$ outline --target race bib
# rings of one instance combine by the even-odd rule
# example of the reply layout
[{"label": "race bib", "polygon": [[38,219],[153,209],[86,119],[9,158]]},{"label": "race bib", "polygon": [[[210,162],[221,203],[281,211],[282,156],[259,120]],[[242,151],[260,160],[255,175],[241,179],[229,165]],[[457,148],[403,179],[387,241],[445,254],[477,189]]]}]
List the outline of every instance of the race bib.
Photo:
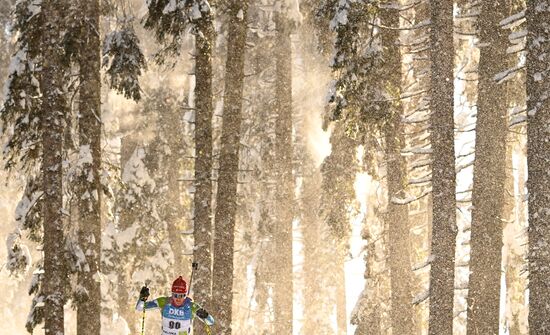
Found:
[{"label": "race bib", "polygon": [[187,303],[182,306],[178,308],[173,306],[169,304],[163,308],[162,313],[162,335],[191,335],[191,317],[192,319],[191,304]]},{"label": "race bib", "polygon": [[190,320],[172,319],[167,318],[163,318],[162,329],[164,335],[187,335],[191,334],[191,324]]}]

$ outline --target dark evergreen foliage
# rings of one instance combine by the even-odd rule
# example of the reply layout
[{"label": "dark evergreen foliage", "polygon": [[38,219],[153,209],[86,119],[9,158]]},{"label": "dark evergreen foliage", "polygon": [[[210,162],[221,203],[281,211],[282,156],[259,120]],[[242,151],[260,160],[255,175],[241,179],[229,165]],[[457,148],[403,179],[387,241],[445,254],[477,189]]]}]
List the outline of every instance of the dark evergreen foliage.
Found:
[{"label": "dark evergreen foliage", "polygon": [[28,294],[33,295],[33,299],[31,304],[31,308],[25,324],[25,327],[28,332],[32,334],[35,327],[39,324],[44,322],[44,301],[45,297],[42,293],[41,287],[42,287],[44,269],[43,271],[43,264],[40,264],[37,269],[33,274],[31,284],[29,288]]},{"label": "dark evergreen foliage", "polygon": [[322,22],[330,22],[330,29],[335,32],[334,55],[331,63],[331,67],[336,78],[333,82],[328,99],[328,109],[325,122],[325,126],[331,121],[342,119],[346,124],[347,132],[353,136],[360,136],[368,129],[379,130],[390,117],[391,110],[389,107],[395,98],[396,88],[389,87],[385,81],[384,70],[384,50],[378,35],[378,31],[374,29],[377,22],[379,8],[376,2],[362,1],[325,1],[318,10],[317,17]]},{"label": "dark evergreen foliage", "polygon": [[143,22],[145,28],[153,31],[157,41],[162,44],[162,48],[157,54],[155,58],[158,64],[164,64],[167,58],[178,56],[179,52],[187,33],[198,34],[202,34],[205,27],[204,22],[213,20],[210,6],[208,0],[150,0],[148,3],[148,13]]},{"label": "dark evergreen foliage", "polygon": [[13,171],[18,166],[28,172],[40,165],[40,154],[41,150],[40,135],[39,108],[41,103],[40,86],[40,69],[41,55],[40,42],[43,20],[40,6],[29,0],[17,2],[14,13],[14,20],[12,28],[13,33],[17,33],[18,38],[16,42],[17,50],[13,56],[9,71],[8,79],[5,85],[6,97],[0,112],[0,120],[3,126],[3,136],[7,137],[3,152],[6,168]]},{"label": "dark evergreen foliage", "polygon": [[355,176],[358,171],[358,162],[356,158],[356,149],[357,143],[351,139],[346,135],[341,122],[337,122],[331,138],[332,152],[324,161],[321,167],[321,171],[323,176],[322,189],[322,201],[323,205],[321,211],[327,224],[330,228],[333,236],[339,243],[347,244],[347,240],[351,228],[349,224],[350,210],[355,201],[355,193],[354,186]]},{"label": "dark evergreen foliage", "polygon": [[110,87],[129,99],[140,100],[142,91],[139,82],[139,77],[147,67],[145,58],[139,46],[139,40],[134,30],[131,26],[127,25],[123,29],[109,33],[105,39],[103,49],[103,66],[106,70],[107,79]]}]

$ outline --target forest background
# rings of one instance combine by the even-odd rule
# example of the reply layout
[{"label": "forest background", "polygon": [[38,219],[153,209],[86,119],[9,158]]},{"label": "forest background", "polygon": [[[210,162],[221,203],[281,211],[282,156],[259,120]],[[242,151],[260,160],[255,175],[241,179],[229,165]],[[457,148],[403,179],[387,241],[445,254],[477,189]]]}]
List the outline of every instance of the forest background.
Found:
[{"label": "forest background", "polygon": [[[216,334],[544,334],[550,331],[550,209],[550,79],[550,1],[494,0],[383,1],[379,0],[103,0],[1,0],[0,5],[0,76],[5,82],[1,113],[4,162],[0,234],[8,246],[1,251],[0,287],[8,301],[1,312],[8,333],[126,334],[140,332],[140,313],[133,311],[139,288],[147,281],[154,295],[168,294],[171,281],[178,275],[190,276],[192,260],[200,264],[193,280],[193,296],[216,317]],[[158,333],[159,314],[147,314],[147,333]],[[206,330],[198,323],[195,331],[202,335]]]}]

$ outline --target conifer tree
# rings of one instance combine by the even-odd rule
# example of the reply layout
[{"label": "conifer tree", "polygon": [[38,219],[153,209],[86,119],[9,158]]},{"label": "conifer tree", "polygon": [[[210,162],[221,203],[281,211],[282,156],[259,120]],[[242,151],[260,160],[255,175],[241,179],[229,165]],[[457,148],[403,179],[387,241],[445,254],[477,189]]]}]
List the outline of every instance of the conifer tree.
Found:
[{"label": "conifer tree", "polygon": [[455,195],[456,189],[455,172],[454,133],[454,78],[453,71],[454,67],[453,28],[453,1],[431,1],[431,88],[430,92],[431,100],[431,146],[433,151],[432,172],[433,215],[430,264],[430,303],[429,334],[433,335],[453,332],[454,279],[456,234],[456,204]]},{"label": "conifer tree", "polygon": [[[270,279],[276,275],[276,269],[270,265],[277,256],[275,250],[275,242],[273,238],[277,217],[275,210],[275,199],[277,184],[275,177],[275,123],[276,119],[275,98],[275,60],[272,56],[275,48],[275,33],[273,29],[272,10],[267,10],[261,2],[252,2],[248,13],[251,26],[257,26],[258,30],[249,37],[248,43],[254,44],[254,48],[250,51],[250,72],[257,74],[246,82],[252,88],[253,100],[253,106],[249,112],[257,123],[250,131],[257,131],[260,141],[258,150],[260,162],[257,180],[259,184],[257,205],[258,218],[256,238],[257,238],[255,254],[252,263],[254,270],[254,293],[251,301],[257,305],[258,311],[254,318],[256,326],[254,330],[260,333],[274,333],[273,310],[269,302],[272,298],[274,281]],[[257,87],[263,88],[259,91]]]},{"label": "conifer tree", "polygon": [[[197,23],[197,28],[200,33],[196,34],[196,91],[195,104],[196,108],[195,117],[195,179],[194,208],[194,261],[200,264],[196,274],[194,295],[206,309],[210,309],[212,296],[211,288],[212,278],[212,251],[211,247],[212,239],[212,224],[213,220],[212,205],[212,167],[213,163],[212,154],[212,119],[213,113],[212,90],[212,56],[215,40],[212,13],[206,12],[203,19]],[[201,335],[204,331],[202,327],[196,327],[197,335]]]},{"label": "conifer tree", "polygon": [[294,216],[294,188],[292,159],[293,155],[292,122],[292,51],[290,35],[292,27],[292,23],[288,17],[288,9],[285,4],[280,4],[280,10],[274,13],[274,18],[276,33],[275,41],[277,45],[275,49],[276,67],[275,102],[276,119],[275,124],[275,151],[276,177],[278,181],[276,192],[276,202],[275,209],[278,214],[274,236],[277,253],[276,263],[278,269],[274,287],[274,295],[275,333],[292,333],[293,321],[293,300],[292,295],[293,289],[292,224]]},{"label": "conifer tree", "polygon": [[[156,202],[147,203],[155,189],[154,181],[145,162],[146,152],[144,144],[136,139],[134,134],[123,133],[128,129],[122,129],[120,164],[113,164],[120,167],[120,174],[114,177],[112,208],[114,212],[114,219],[108,220],[105,224],[102,242],[101,273],[111,280],[102,282],[107,287],[103,290],[113,294],[113,300],[118,306],[109,306],[120,314],[131,330],[137,332],[137,316],[132,307],[126,303],[133,298],[133,293],[147,280],[154,283],[165,284],[169,279],[163,276],[146,277],[145,272],[165,271],[168,263],[172,262],[171,251],[163,247],[159,249],[159,254],[167,258],[166,262],[152,266],[147,262],[156,245],[156,238],[164,238],[161,225],[157,225],[162,232],[152,231],[159,220],[156,214]],[[120,13],[120,18],[117,14],[117,28],[104,34],[101,65],[105,72],[106,86],[127,98],[138,102],[142,97],[142,90],[139,79],[146,67],[145,57],[140,46],[140,41],[133,25],[133,19],[126,13]],[[143,266],[143,271],[129,273],[129,268],[120,268],[120,264],[128,264],[132,267]],[[143,131],[142,121],[151,116],[137,116],[136,131]],[[108,188],[102,175],[101,186],[104,191]],[[143,220],[139,220],[139,211],[147,213]],[[145,263],[136,262],[141,258]],[[150,244],[144,243],[150,239],[152,239]],[[107,162],[104,156],[101,163]],[[106,172],[106,166],[101,172]],[[117,283],[116,287],[111,283]]]},{"label": "conifer tree", "polygon": [[[7,29],[4,29],[2,33],[0,33],[0,78],[7,78],[8,73],[6,73],[10,61],[10,57],[13,52],[13,45],[10,40],[11,35]],[[13,10],[14,0],[5,0],[0,2],[0,25],[3,27],[9,27],[11,20],[11,15]]]},{"label": "conifer tree", "polygon": [[[195,181],[194,204],[194,261],[199,264],[195,278],[194,289],[194,296],[205,308],[209,308],[211,299],[212,263],[211,243],[212,239],[212,144],[212,117],[213,113],[212,92],[212,53],[215,36],[212,11],[208,0],[181,0],[175,1],[155,0],[148,2],[148,14],[144,23],[145,28],[153,30],[156,38],[162,45],[162,49],[157,55],[157,62],[164,63],[168,57],[176,57],[180,56],[181,45],[189,27],[195,38],[195,116],[194,120],[195,138]],[[196,332],[201,332],[203,328],[197,328]]]},{"label": "conifer tree", "polygon": [[[333,327],[328,316],[333,314],[335,297],[340,293],[335,290],[326,288],[333,287],[336,276],[331,275],[335,262],[327,261],[334,256],[332,251],[339,248],[335,244],[332,235],[323,219],[319,214],[323,194],[322,187],[322,176],[305,147],[301,152],[303,158],[302,189],[300,195],[300,219],[304,248],[304,268],[303,273],[305,286],[304,295],[304,321],[303,332],[329,335],[334,333]],[[345,333],[346,322],[337,325],[339,333]],[[344,282],[338,282],[339,286],[345,287]],[[326,294],[320,295],[323,290]]]},{"label": "conifer tree", "polygon": [[66,299],[64,291],[66,272],[64,268],[63,245],[64,238],[63,225],[63,171],[62,167],[63,151],[63,139],[65,119],[68,111],[65,92],[64,74],[67,68],[63,63],[64,51],[62,47],[64,28],[64,12],[67,8],[66,1],[44,0],[41,5],[41,11],[44,19],[43,34],[41,38],[43,49],[43,57],[40,84],[43,97],[41,106],[40,121],[42,126],[41,139],[43,147],[41,171],[43,196],[42,211],[44,226],[43,242],[44,246],[44,276],[42,291],[44,298],[46,312],[44,316],[46,335],[58,335],[64,333],[64,304]]},{"label": "conifer tree", "polygon": [[247,32],[248,15],[247,17],[248,0],[232,0],[227,3],[228,27],[227,43],[228,47],[225,74],[223,117],[219,163],[218,186],[216,198],[213,261],[212,299],[216,302],[212,313],[217,316],[219,331],[220,335],[227,335],[231,334],[233,286],[233,270],[235,219],[237,204],[237,183],[239,164],[239,148],[241,136],[241,120],[243,92],[245,47]]},{"label": "conifer tree", "polygon": [[388,193],[388,209],[385,218],[388,227],[389,261],[391,280],[391,309],[392,331],[400,334],[410,331],[413,327],[412,307],[410,249],[408,210],[405,198],[406,176],[406,165],[400,151],[405,147],[401,122],[402,109],[401,100],[401,58],[398,43],[399,29],[399,7],[382,4],[347,1],[326,1],[321,6],[318,15],[330,18],[331,28],[336,32],[335,47],[335,55],[332,64],[333,71],[337,75],[330,93],[328,121],[342,119],[350,136],[359,137],[363,143],[370,143],[369,138],[383,138],[385,156]]},{"label": "conifer tree", "polygon": [[[406,175],[407,171],[404,159],[400,153],[404,146],[404,136],[401,123],[402,111],[401,101],[397,100],[390,104],[389,109],[390,113],[383,127],[385,146],[386,175],[388,188],[388,212],[386,218],[388,223],[389,253],[389,265],[391,276],[391,294],[392,304],[391,309],[392,331],[399,334],[404,333],[413,328],[411,281],[412,277],[410,254],[410,232],[407,203],[402,201],[405,197]],[[380,24],[388,28],[381,32],[381,42],[386,54],[387,74],[386,86],[394,100],[399,99],[401,95],[401,87],[400,54],[398,44],[398,30],[393,29],[399,26],[399,9],[386,7],[380,11]]]},{"label": "conifer tree", "polygon": [[[132,331],[139,331],[138,317],[128,300],[134,299],[135,293],[146,281],[158,288],[168,286],[175,275],[180,275],[184,264],[182,251],[184,247],[181,238],[183,212],[181,194],[177,183],[182,170],[182,151],[188,141],[180,117],[180,104],[175,95],[165,89],[159,89],[150,91],[140,108],[134,112],[139,120],[130,133],[121,138],[121,186],[116,195],[115,208],[115,221],[106,226],[107,234],[105,245],[103,270],[109,278],[117,281],[116,296],[119,310]],[[146,141],[139,135],[144,133],[153,136]],[[119,263],[130,265],[120,270]]]},{"label": "conifer tree", "polygon": [[181,117],[181,109],[177,107],[181,102],[169,89],[160,88],[149,92],[149,96],[144,102],[143,113],[149,116],[154,122],[155,126],[152,132],[155,137],[147,146],[148,155],[146,161],[154,179],[157,190],[154,195],[158,200],[158,216],[165,224],[167,228],[167,234],[174,259],[174,269],[170,275],[177,277],[185,265],[183,252],[184,248],[181,236],[183,228],[183,213],[182,200],[179,180],[182,172],[182,160],[188,134],[184,129]]},{"label": "conifer tree", "polygon": [[499,311],[503,230],[501,215],[504,203],[505,159],[506,155],[505,142],[507,131],[507,106],[505,97],[505,86],[498,83],[497,80],[502,70],[501,62],[507,58],[506,51],[507,38],[499,23],[507,17],[509,1],[482,1],[478,25],[480,42],[479,74],[474,168],[473,177],[471,239],[470,276],[468,296],[467,327],[467,335],[481,334],[494,335],[499,334]]},{"label": "conifer tree", "polygon": [[550,1],[539,0],[537,1],[528,1],[526,14],[528,35],[527,40],[527,112],[528,117],[527,134],[528,189],[529,193],[528,207],[529,211],[529,251],[528,255],[529,269],[529,334],[542,334],[550,331],[550,321],[548,317],[550,310],[550,285],[548,279],[550,275],[550,211],[547,207],[550,203],[550,193],[548,185],[550,181],[550,107],[548,99],[550,90],[549,64],[547,60],[550,54]]},{"label": "conifer tree", "polygon": [[337,121],[334,125],[330,140],[332,147],[331,154],[325,158],[321,168],[323,178],[322,187],[322,202],[324,206],[321,210],[332,239],[331,243],[335,246],[334,265],[332,272],[334,272],[332,280],[339,283],[335,289],[337,302],[336,307],[338,331],[345,333],[347,328],[345,281],[344,265],[349,246],[349,237],[351,229],[349,222],[350,218],[349,214],[354,205],[355,195],[354,185],[357,168],[356,150],[357,142],[347,136],[342,123]]},{"label": "conifer tree", "polygon": [[100,266],[101,248],[101,201],[103,192],[100,181],[101,167],[101,136],[102,132],[101,117],[101,58],[100,30],[99,23],[100,4],[99,0],[86,1],[78,2],[80,12],[83,16],[80,34],[80,47],[78,51],[80,83],[79,88],[79,112],[78,116],[79,142],[79,165],[80,173],[77,192],[79,220],[79,244],[86,257],[88,267],[79,273],[79,287],[84,293],[80,295],[83,299],[78,302],[77,309],[77,334],[99,335],[101,326],[100,318],[101,310]]},{"label": "conifer tree", "polygon": [[45,321],[46,334],[63,334],[63,308],[66,298],[69,246],[74,246],[64,233],[63,205],[63,172],[62,165],[65,122],[68,112],[65,95],[67,67],[64,61],[64,49],[65,21],[62,13],[68,8],[65,1],[46,1],[39,3],[31,1],[18,1],[15,6],[13,30],[18,32],[16,47],[6,85],[7,95],[0,113],[6,141],[4,148],[5,167],[10,170],[20,169],[26,173],[26,183],[25,192],[16,211],[17,230],[8,240],[10,271],[20,271],[28,268],[29,259],[25,252],[26,248],[20,244],[21,233],[26,229],[30,240],[42,245],[45,257],[37,261],[29,294],[34,295],[26,327],[30,333],[39,323]]}]

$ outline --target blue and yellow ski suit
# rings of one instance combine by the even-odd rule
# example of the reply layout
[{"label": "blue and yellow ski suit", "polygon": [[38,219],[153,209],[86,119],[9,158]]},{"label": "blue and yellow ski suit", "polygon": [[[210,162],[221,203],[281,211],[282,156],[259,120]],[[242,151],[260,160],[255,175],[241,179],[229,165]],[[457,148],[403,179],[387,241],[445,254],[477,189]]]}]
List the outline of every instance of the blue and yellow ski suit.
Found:
[{"label": "blue and yellow ski suit", "polygon": [[192,320],[196,317],[210,326],[214,324],[214,318],[210,315],[204,319],[196,316],[196,311],[202,307],[187,296],[182,305],[178,307],[171,304],[171,297],[160,297],[145,303],[139,299],[136,306],[136,310],[141,311],[145,308],[146,310],[155,309],[160,309],[162,317],[162,335],[192,335]]}]

